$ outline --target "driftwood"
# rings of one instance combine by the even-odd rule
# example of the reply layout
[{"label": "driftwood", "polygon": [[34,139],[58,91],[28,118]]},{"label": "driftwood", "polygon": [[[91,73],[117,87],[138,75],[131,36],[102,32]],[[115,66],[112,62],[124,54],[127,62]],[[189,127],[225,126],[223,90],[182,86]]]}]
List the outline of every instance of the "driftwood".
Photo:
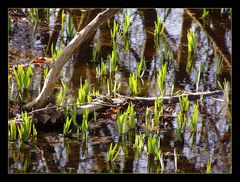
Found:
[{"label": "driftwood", "polygon": [[[146,106],[150,106],[154,105],[154,103],[157,97],[130,97],[121,95],[114,93],[120,97],[112,99],[113,103],[111,103],[100,101],[95,101],[88,104],[77,107],[77,111],[76,114],[78,115],[82,115],[85,109],[89,109],[91,113],[95,111],[99,111],[104,110],[111,107],[120,107],[127,103],[133,102],[135,104],[140,103]],[[63,116],[63,114],[66,108],[66,106],[60,108],[56,106],[52,107],[49,107],[38,109],[28,113],[30,115],[32,115],[33,121],[36,125],[42,124],[46,124],[48,122],[55,124],[57,120],[58,119]],[[207,97],[219,94],[223,94],[223,92],[219,90],[217,91],[200,92],[196,93],[185,93],[178,95],[172,96],[168,96],[158,97],[163,99],[163,103],[166,104],[171,104],[178,103],[179,101],[179,97],[186,96],[188,96],[189,101],[190,100],[194,100]],[[21,118],[17,118],[17,122],[21,122]],[[9,123],[10,123],[14,120],[10,118]],[[69,106],[71,105],[66,105]]]},{"label": "driftwood", "polygon": [[23,108],[28,111],[32,109],[37,109],[42,107],[47,104],[46,101],[48,97],[52,94],[54,87],[55,82],[57,79],[62,69],[65,64],[77,50],[92,33],[96,31],[99,26],[110,18],[116,13],[120,10],[118,9],[109,9],[109,8],[104,11],[103,12],[98,14],[86,27],[76,34],[74,38],[71,41],[63,50],[61,55],[57,58],[53,67],[49,72],[41,92],[37,98],[24,106]]}]

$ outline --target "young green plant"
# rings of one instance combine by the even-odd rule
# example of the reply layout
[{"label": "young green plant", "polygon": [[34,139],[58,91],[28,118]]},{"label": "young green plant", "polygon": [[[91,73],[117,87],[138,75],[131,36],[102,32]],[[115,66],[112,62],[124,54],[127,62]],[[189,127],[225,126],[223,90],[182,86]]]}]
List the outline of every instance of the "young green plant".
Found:
[{"label": "young green plant", "polygon": [[117,113],[117,121],[118,131],[120,135],[122,135],[126,133],[127,131],[127,123],[128,113],[127,111],[122,113],[122,112],[118,110]]},{"label": "young green plant", "polygon": [[161,68],[159,68],[157,79],[158,86],[160,91],[160,95],[163,96],[164,96],[165,92],[165,84],[167,69],[167,65],[165,64],[167,63],[163,64]]},{"label": "young green plant", "polygon": [[24,71],[22,65],[18,65],[17,71],[14,69],[13,73],[15,77],[17,82],[18,90],[23,91],[23,89],[28,89],[31,83],[32,79],[32,69],[29,65],[26,71]]},{"label": "young green plant", "polygon": [[146,58],[142,57],[139,64],[137,65],[136,70],[136,77],[138,78],[142,78],[143,75],[146,68],[146,64],[145,59]]},{"label": "young green plant", "polygon": [[98,66],[96,68],[96,77],[99,78],[105,77],[107,74],[107,66],[103,61],[102,59],[100,64],[98,64]]},{"label": "young green plant", "polygon": [[112,149],[112,144],[111,142],[109,150],[107,154],[106,159],[108,162],[114,162],[118,156],[120,152],[121,148],[119,147],[118,151],[117,148],[118,144],[116,143],[114,147]]},{"label": "young green plant", "polygon": [[17,137],[17,129],[16,122],[16,118],[14,118],[14,119],[9,125],[8,135],[9,141],[16,141]]},{"label": "young green plant", "polygon": [[70,125],[71,127],[72,118],[68,119],[70,118],[68,116],[65,123],[64,122],[63,131],[63,135],[65,136],[69,133]]},{"label": "young green plant", "polygon": [[134,106],[132,103],[132,102],[128,105],[127,112],[128,114],[129,112],[129,127],[130,129],[134,129],[136,125],[135,121],[135,117]]},{"label": "young green plant", "polygon": [[194,104],[194,107],[192,116],[192,120],[190,124],[190,129],[192,133],[196,133],[197,132],[197,128],[198,116],[199,112],[198,107],[198,105]]},{"label": "young green plant", "polygon": [[196,50],[196,38],[195,31],[191,28],[190,28],[187,33],[188,47],[188,52],[190,53],[194,53]]},{"label": "young green plant", "polygon": [[130,91],[132,95],[136,95],[140,93],[141,90],[140,89],[138,82],[138,80],[134,73],[130,73],[129,82]]}]

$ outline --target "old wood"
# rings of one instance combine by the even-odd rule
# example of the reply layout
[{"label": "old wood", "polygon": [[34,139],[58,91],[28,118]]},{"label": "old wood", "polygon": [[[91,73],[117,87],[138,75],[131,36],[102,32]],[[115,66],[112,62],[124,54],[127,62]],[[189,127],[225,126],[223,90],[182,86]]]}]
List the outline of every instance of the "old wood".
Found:
[{"label": "old wood", "polygon": [[[114,98],[112,99],[113,103],[109,103],[101,101],[95,101],[85,105],[83,105],[77,108],[77,115],[82,115],[85,109],[89,109],[91,113],[95,111],[99,112],[99,111],[112,107],[120,107],[124,104],[132,102],[135,104],[140,103],[146,106],[150,106],[154,105],[154,103],[157,97],[131,97],[120,95],[116,93],[114,93],[120,97],[118,98]],[[188,96],[189,101],[190,100],[194,100],[207,97],[210,96],[221,94],[223,94],[223,92],[219,90],[217,91],[200,92],[194,93],[185,93],[177,95],[172,96],[168,96],[158,97],[163,99],[163,103],[166,104],[171,104],[178,103],[179,101],[179,97],[186,96]],[[64,106],[60,108],[56,106],[53,107],[49,107],[33,110],[35,111],[29,112],[29,115],[32,115],[36,113],[40,112],[40,114],[44,115],[41,120],[33,123],[37,124],[41,123],[40,124],[48,122],[51,122],[55,123],[56,118],[53,122],[52,116],[50,116],[50,113],[57,114],[65,112],[66,106]],[[17,122],[21,122],[21,118],[17,118]],[[10,123],[14,120],[10,118],[9,123]],[[47,116],[48,114],[50,117]],[[51,110],[51,112],[48,111]]]},{"label": "old wood", "polygon": [[113,15],[119,11],[119,9],[109,9],[109,8],[104,11],[103,12],[98,14],[86,27],[76,34],[74,38],[71,41],[63,50],[61,55],[57,58],[53,67],[49,72],[48,74],[42,90],[38,97],[34,100],[22,107],[26,110],[37,109],[42,107],[47,104],[46,103],[46,99],[52,94],[54,87],[55,82],[57,79],[62,69],[65,64],[77,50],[91,34],[92,33],[103,23],[113,16]]}]

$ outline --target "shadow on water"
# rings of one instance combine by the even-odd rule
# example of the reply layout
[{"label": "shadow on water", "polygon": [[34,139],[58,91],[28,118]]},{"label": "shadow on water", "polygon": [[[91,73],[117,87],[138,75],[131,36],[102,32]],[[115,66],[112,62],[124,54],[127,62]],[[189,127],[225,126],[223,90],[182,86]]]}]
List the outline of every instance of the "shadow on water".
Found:
[{"label": "shadow on water", "polygon": [[[231,118],[228,113],[232,110],[230,105],[223,109],[224,103],[218,100],[223,98],[219,96],[215,99],[211,96],[203,101],[191,101],[190,104],[199,103],[199,120],[197,124],[198,130],[196,134],[195,145],[190,138],[190,129],[187,125],[181,142],[176,142],[176,134],[177,120],[175,116],[163,119],[163,125],[159,130],[160,148],[163,154],[164,172],[162,172],[160,162],[146,153],[146,149],[140,151],[133,147],[135,135],[144,131],[142,125],[145,121],[145,107],[140,107],[136,110],[138,129],[133,132],[129,130],[125,136],[119,136],[115,112],[110,116],[100,115],[97,120],[98,126],[91,128],[89,136],[86,140],[75,137],[65,137],[57,131],[52,132],[38,131],[38,138],[36,146],[26,146],[20,151],[15,143],[9,143],[9,173],[176,173],[205,173],[209,157],[213,156],[212,173],[231,173]],[[101,25],[99,29],[90,36],[66,65],[61,73],[60,78],[65,76],[72,96],[76,97],[80,83],[80,77],[89,81],[91,88],[99,89],[102,94],[107,94],[107,79],[96,79],[96,67],[102,58],[109,65],[109,56],[112,51],[112,46],[110,30],[113,26],[113,19],[115,18],[118,24],[123,24],[123,14],[129,11],[131,22],[130,26],[129,51],[124,51],[124,41],[120,40],[118,44],[118,55],[120,59],[119,69],[113,77],[121,83],[120,93],[124,95],[131,95],[128,86],[128,76],[134,71],[142,56],[146,58],[146,70],[142,79],[143,83],[141,87],[143,96],[156,96],[160,94],[157,85],[157,75],[159,68],[163,63],[161,58],[164,48],[163,43],[157,50],[154,43],[154,23],[159,15],[165,24],[165,34],[173,55],[173,60],[165,60],[168,64],[168,71],[166,81],[166,94],[169,95],[174,83],[174,92],[179,90],[195,92],[196,87],[195,82],[197,76],[198,64],[203,63],[204,67],[199,86],[199,90],[210,91],[219,89],[216,81],[222,82],[224,78],[231,80],[231,34],[229,14],[220,12],[220,10],[210,10],[205,24],[201,18],[203,10],[193,9],[124,9],[107,22]],[[55,32],[53,37],[48,32],[58,28],[62,25],[51,22],[48,27],[43,23],[39,25],[37,31],[41,37],[39,47],[38,55],[44,54],[44,49],[49,49],[49,44],[54,43],[57,47],[60,32]],[[72,15],[75,29],[79,31],[86,25],[102,10],[98,9],[91,10],[65,9]],[[26,46],[24,41],[19,39],[16,27],[10,37],[10,52],[19,51],[24,47],[27,51],[35,49],[37,40],[33,39],[31,44]],[[195,29],[197,40],[197,49],[189,63],[187,31],[191,28]],[[110,163],[105,160],[111,143],[118,143],[121,148],[119,156],[114,163]],[[221,54],[224,59],[222,72],[217,78],[216,73],[216,54]],[[34,77],[34,81],[32,97],[37,97],[39,86],[43,81],[40,75]],[[97,56],[97,62],[92,62],[92,49],[97,44],[101,45]],[[180,109],[178,103],[166,106],[178,113]],[[55,16],[53,21],[59,22],[62,9]],[[48,22],[44,14],[40,11],[42,22]],[[14,58],[12,53],[9,59],[12,64]],[[56,93],[59,89],[60,82],[57,82]],[[186,115],[191,121],[191,112]],[[22,24],[16,21],[14,26],[18,26]],[[25,29],[29,27],[24,24]],[[29,59],[35,58],[32,55]],[[190,65],[191,69],[186,68]]]}]

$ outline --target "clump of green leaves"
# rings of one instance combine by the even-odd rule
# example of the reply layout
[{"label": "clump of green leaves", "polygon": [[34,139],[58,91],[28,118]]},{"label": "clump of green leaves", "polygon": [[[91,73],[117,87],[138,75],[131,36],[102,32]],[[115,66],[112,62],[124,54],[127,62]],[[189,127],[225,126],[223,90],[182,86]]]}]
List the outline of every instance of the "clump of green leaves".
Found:
[{"label": "clump of green leaves", "polygon": [[138,82],[138,80],[134,73],[130,73],[129,81],[129,85],[131,94],[136,95],[140,93],[141,92]]},{"label": "clump of green leaves", "polygon": [[61,80],[62,87],[61,87],[59,92],[56,97],[56,104],[61,107],[62,106],[63,106],[66,101],[69,90],[68,89],[66,81],[66,80],[65,76],[64,79]]},{"label": "clump of green leaves", "polygon": [[135,148],[139,150],[142,150],[144,146],[144,134],[143,136],[140,132],[140,135],[135,134],[135,143],[133,144],[133,148]]},{"label": "clump of green leaves", "polygon": [[17,137],[17,129],[16,122],[16,118],[14,118],[14,119],[9,125],[8,135],[9,141],[16,141]]},{"label": "clump of green leaves", "polygon": [[134,106],[132,103],[132,102],[128,105],[127,112],[129,115],[129,127],[130,129],[134,129],[136,125],[135,121],[135,117]]},{"label": "clump of green leaves", "polygon": [[31,83],[32,79],[32,69],[29,65],[25,72],[24,70],[22,66],[23,65],[18,65],[17,71],[14,69],[13,73],[15,77],[17,82],[18,90],[23,91],[23,89],[28,89]]},{"label": "clump of green leaves", "polygon": [[151,133],[150,136],[148,138],[148,146],[147,150],[148,154],[153,155],[155,156],[156,152],[160,147],[160,143],[159,143],[157,135],[155,134],[154,133],[153,137]]},{"label": "clump of green leaves", "polygon": [[216,74],[219,75],[222,73],[223,65],[223,58],[219,53],[216,58]]},{"label": "clump of green leaves", "polygon": [[109,56],[110,64],[110,73],[115,72],[118,70],[118,66],[117,66],[119,62],[119,58],[117,52],[117,47],[115,46],[113,46],[113,50],[112,51],[111,56]]},{"label": "clump of green leaves", "polygon": [[190,126],[191,132],[196,133],[197,131],[197,126],[198,118],[199,110],[198,109],[198,105],[194,104],[194,107],[192,116],[192,120],[190,124]]},{"label": "clump of green leaves", "polygon": [[64,122],[63,131],[63,135],[66,136],[69,132],[70,127],[72,120],[72,118],[70,118],[70,120],[68,116],[65,123]]},{"label": "clump of green leaves", "polygon": [[30,117],[31,116],[28,116],[27,112],[23,113],[22,114],[22,122],[21,124],[17,126],[18,132],[19,139],[18,137],[19,143],[25,142],[26,143],[27,143],[32,135],[33,138],[36,138],[37,134],[36,128],[35,127]]},{"label": "clump of green leaves", "polygon": [[159,160],[161,167],[161,172],[164,172],[165,167],[163,159],[163,154],[160,149],[156,149],[156,153],[154,159],[155,160]]},{"label": "clump of green leaves", "polygon": [[62,48],[57,49],[55,48],[54,47],[53,43],[51,46],[51,54],[52,56],[50,60],[51,62],[56,61],[54,60],[62,54]]},{"label": "clump of green leaves", "polygon": [[127,132],[127,123],[128,113],[127,111],[122,113],[122,112],[118,110],[117,113],[117,119],[118,131],[120,135],[122,135]]},{"label": "clump of green leaves", "polygon": [[227,82],[225,78],[224,80],[223,85],[223,87],[219,81],[218,80],[218,85],[219,87],[222,91],[224,95],[223,98],[224,102],[227,103],[229,102],[229,97],[230,85],[228,81]]},{"label": "clump of green leaves", "polygon": [[91,100],[90,97],[91,97],[89,91],[89,84],[86,79],[83,85],[81,81],[80,82],[80,87],[78,91],[77,105],[81,105],[83,103],[87,102]]},{"label": "clump of green leaves", "polygon": [[212,156],[210,156],[210,158],[208,162],[207,163],[207,168],[206,172],[207,174],[211,173],[212,161]]},{"label": "clump of green leaves", "polygon": [[44,72],[44,82],[49,72],[48,66],[46,69],[45,67],[43,74]]},{"label": "clump of green leaves", "polygon": [[101,62],[96,68],[96,76],[97,78],[101,78],[107,75],[107,66],[103,61],[102,59]]},{"label": "clump of green leaves", "polygon": [[142,57],[139,64],[137,65],[136,70],[136,77],[138,78],[142,78],[143,75],[146,68],[146,64],[145,59],[146,58]]},{"label": "clump of green leaves", "polygon": [[176,133],[176,137],[177,141],[182,141],[184,130],[185,132],[185,127],[187,122],[187,118],[186,114],[185,114],[181,112],[179,112],[177,116],[177,124]]},{"label": "clump of green leaves", "polygon": [[124,16],[124,22],[123,26],[124,24],[123,29],[123,34],[126,34],[128,31],[130,24],[130,14],[129,13],[125,13]]},{"label": "clump of green leaves", "polygon": [[160,16],[157,17],[157,21],[158,22],[154,21],[155,28],[154,33],[154,37],[155,45],[159,45],[160,38],[158,37],[161,35],[163,35],[164,31],[164,22],[162,22]]},{"label": "clump of green leaves", "polygon": [[188,95],[184,96],[184,95],[181,97],[179,97],[179,101],[180,107],[181,112],[187,112],[189,108],[190,102],[188,99]]},{"label": "clump of green leaves", "polygon": [[74,36],[75,30],[73,22],[73,16],[69,16],[68,19],[68,25],[66,29],[67,40],[70,41]]},{"label": "clump of green leaves", "polygon": [[159,129],[161,124],[160,120],[160,117],[163,116],[163,99],[161,99],[158,97],[157,97],[154,104],[154,116],[155,122]]},{"label": "clump of green leaves", "polygon": [[188,47],[188,52],[193,53],[196,51],[196,36],[194,30],[191,28],[190,28],[187,33]]},{"label": "clump of green leaves", "polygon": [[160,95],[163,96],[164,96],[165,92],[165,84],[167,69],[166,63],[164,64],[163,64],[161,68],[159,68],[157,79],[158,86],[160,91]]},{"label": "clump of green leaves", "polygon": [[119,37],[119,25],[116,21],[114,18],[113,29],[110,30],[112,41],[114,46],[116,44],[117,40]]},{"label": "clump of green leaves", "polygon": [[116,143],[114,147],[112,149],[112,144],[111,142],[109,150],[107,154],[106,159],[108,162],[114,162],[118,156],[120,152],[121,148],[119,147],[118,151],[117,148],[118,144]]}]

